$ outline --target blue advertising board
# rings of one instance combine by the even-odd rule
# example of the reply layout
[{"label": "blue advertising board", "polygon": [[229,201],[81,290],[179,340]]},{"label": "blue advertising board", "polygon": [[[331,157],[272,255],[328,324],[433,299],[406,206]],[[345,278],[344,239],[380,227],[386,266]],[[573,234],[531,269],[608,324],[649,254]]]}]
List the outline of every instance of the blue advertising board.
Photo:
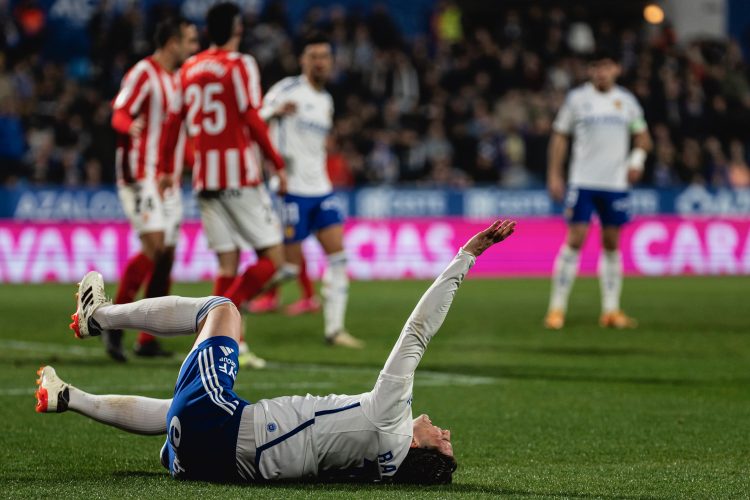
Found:
[{"label": "blue advertising board", "polygon": [[[560,214],[563,208],[552,201],[544,190],[505,190],[494,188],[476,188],[461,190],[418,189],[373,187],[337,193],[343,206],[351,217],[382,219],[401,217],[464,217],[482,219],[500,214],[510,216],[546,216]],[[31,188],[0,188],[0,219],[51,221],[76,220],[116,220],[124,218],[115,188],[87,189],[71,189],[35,187]],[[674,214],[685,216],[750,216],[750,190],[711,190],[695,186],[682,190],[636,189],[631,194],[631,210],[634,215]],[[197,205],[191,193],[186,190],[184,197],[186,219],[199,219]]]}]

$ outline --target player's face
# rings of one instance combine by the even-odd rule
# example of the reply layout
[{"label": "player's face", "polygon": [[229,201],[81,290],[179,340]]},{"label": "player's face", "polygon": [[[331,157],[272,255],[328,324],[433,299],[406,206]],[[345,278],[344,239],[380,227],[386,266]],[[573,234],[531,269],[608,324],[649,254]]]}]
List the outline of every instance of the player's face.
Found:
[{"label": "player's face", "polygon": [[195,25],[190,24],[188,25],[184,25],[181,30],[182,34],[179,50],[180,54],[180,64],[188,58],[198,52],[199,46],[198,32]]},{"label": "player's face", "polygon": [[592,82],[598,89],[606,91],[613,86],[620,75],[621,70],[620,65],[610,59],[604,59],[602,60],[594,61],[589,64],[589,76]]},{"label": "player's face", "polygon": [[413,420],[413,437],[418,447],[437,450],[445,455],[453,457],[453,451],[451,441],[451,435],[449,430],[445,430],[433,425],[428,415],[423,414]]},{"label": "player's face", "polygon": [[307,45],[301,57],[301,61],[302,71],[308,79],[318,84],[323,84],[328,80],[331,70],[333,61],[330,44],[325,43]]}]

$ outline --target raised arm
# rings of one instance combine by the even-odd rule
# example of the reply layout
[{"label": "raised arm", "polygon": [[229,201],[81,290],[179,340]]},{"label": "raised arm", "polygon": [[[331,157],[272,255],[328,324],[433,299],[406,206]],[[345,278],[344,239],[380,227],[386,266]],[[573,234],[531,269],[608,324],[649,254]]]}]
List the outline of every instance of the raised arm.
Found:
[{"label": "raised arm", "polygon": [[456,256],[421,298],[405,325],[398,340],[385,364],[383,372],[389,375],[400,376],[407,376],[414,373],[426,349],[427,345],[440,328],[448,312],[455,294],[462,282],[466,274],[480,255],[491,246],[509,237],[514,231],[516,222],[497,220],[488,228],[472,237],[459,251]]},{"label": "raised arm", "polygon": [[422,297],[403,328],[399,337],[389,356],[373,390],[363,398],[362,407],[369,419],[381,428],[391,428],[411,419],[411,399],[414,373],[430,341],[442,324],[448,312],[455,294],[465,276],[476,260],[486,249],[510,236],[515,228],[515,222],[499,220],[470,239]]}]

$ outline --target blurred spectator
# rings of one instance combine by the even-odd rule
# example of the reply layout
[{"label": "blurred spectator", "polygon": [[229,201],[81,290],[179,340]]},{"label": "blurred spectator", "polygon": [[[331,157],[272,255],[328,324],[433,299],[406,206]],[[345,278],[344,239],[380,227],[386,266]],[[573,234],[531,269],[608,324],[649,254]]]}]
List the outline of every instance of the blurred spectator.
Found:
[{"label": "blurred spectator", "polygon": [[[247,12],[244,47],[258,59],[265,88],[284,76],[299,72],[295,44],[311,28],[328,33],[335,51],[335,71],[329,88],[336,103],[333,138],[328,166],[335,185],[345,188],[365,184],[410,184],[457,187],[483,183],[511,188],[542,186],[546,171],[546,152],[552,121],[568,90],[586,80],[586,57],[598,44],[620,48],[623,67],[621,84],[630,88],[642,104],[656,143],[643,183],[664,187],[698,184],[714,187],[747,187],[750,183],[747,155],[750,132],[750,71],[737,42],[730,40],[694,40],[680,45],[670,27],[644,29],[640,17],[621,18],[617,10],[585,9],[560,2],[471,3],[437,0],[426,34],[406,39],[383,4],[371,8],[313,7],[293,31],[283,1],[267,1],[263,13]],[[61,63],[48,58],[44,49],[46,14],[37,2],[0,0],[0,182],[26,182],[92,186],[113,182],[114,137],[109,127],[109,102],[128,67],[148,51],[153,20],[172,11],[179,2],[149,2],[151,11],[138,2],[96,2],[87,26],[90,43],[89,56]]]}]

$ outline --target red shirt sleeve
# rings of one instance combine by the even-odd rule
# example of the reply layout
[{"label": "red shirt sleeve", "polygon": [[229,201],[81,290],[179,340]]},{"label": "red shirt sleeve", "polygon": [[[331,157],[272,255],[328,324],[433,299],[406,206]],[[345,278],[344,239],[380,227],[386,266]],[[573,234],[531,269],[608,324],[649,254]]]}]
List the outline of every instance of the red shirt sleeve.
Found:
[{"label": "red shirt sleeve", "polygon": [[282,170],[285,166],[283,160],[271,142],[269,137],[268,128],[266,124],[260,117],[256,108],[249,107],[245,114],[245,120],[253,139],[258,145],[266,158],[271,161],[277,170]]},{"label": "red shirt sleeve", "polygon": [[118,109],[114,109],[112,116],[111,123],[113,129],[118,133],[127,135],[134,120],[124,108],[120,108]]},{"label": "red shirt sleeve", "polygon": [[258,144],[264,156],[271,161],[276,169],[280,170],[284,168],[283,160],[270,140],[266,123],[260,117],[258,112],[262,102],[262,97],[260,87],[260,77],[256,62],[250,55],[243,55],[231,71],[236,73],[233,77],[234,90],[239,109],[248,128],[253,141]]}]

